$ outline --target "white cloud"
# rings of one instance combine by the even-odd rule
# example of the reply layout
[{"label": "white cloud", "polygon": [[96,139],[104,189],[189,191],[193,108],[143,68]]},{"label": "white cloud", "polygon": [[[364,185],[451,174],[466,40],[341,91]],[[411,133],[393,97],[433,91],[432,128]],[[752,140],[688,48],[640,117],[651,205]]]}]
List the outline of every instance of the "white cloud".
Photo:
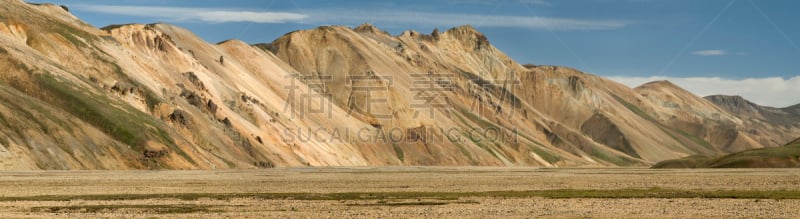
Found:
[{"label": "white cloud", "polygon": [[297,13],[285,12],[252,11],[240,10],[203,8],[179,7],[163,7],[141,6],[105,5],[74,5],[75,10],[89,11],[99,13],[145,17],[150,17],[163,19],[167,19],[173,21],[199,21],[213,23],[238,22],[269,23],[283,23],[295,21],[299,21],[308,17],[307,15]]},{"label": "white cloud", "polygon": [[608,78],[631,87],[635,87],[651,81],[662,80],[667,80],[690,91],[699,96],[718,95],[738,95],[760,105],[778,107],[784,107],[794,105],[800,103],[800,76],[796,76],[791,78],[786,79],[779,77],[751,78],[737,80],[717,77],[664,77],[660,76],[650,77],[634,77],[616,76]]},{"label": "white cloud", "polygon": [[[616,29],[628,26],[632,22],[616,20],[601,20],[527,16],[489,15],[449,13],[417,12],[419,11],[335,9],[322,10],[318,9],[304,10],[304,13],[268,11],[253,11],[229,9],[182,7],[106,5],[73,5],[74,10],[78,10],[109,14],[156,18],[168,21],[196,21],[213,23],[236,22],[275,23],[298,23],[322,25],[335,24],[355,25],[366,22],[378,24],[407,24],[445,26],[458,26],[468,24],[478,27],[511,27],[537,29],[564,30],[595,30]],[[531,4],[544,4],[548,2],[539,0],[527,0]]]},{"label": "white cloud", "polygon": [[699,56],[717,56],[726,55],[727,53],[727,51],[723,50],[700,50],[698,51],[693,51],[692,54]]}]

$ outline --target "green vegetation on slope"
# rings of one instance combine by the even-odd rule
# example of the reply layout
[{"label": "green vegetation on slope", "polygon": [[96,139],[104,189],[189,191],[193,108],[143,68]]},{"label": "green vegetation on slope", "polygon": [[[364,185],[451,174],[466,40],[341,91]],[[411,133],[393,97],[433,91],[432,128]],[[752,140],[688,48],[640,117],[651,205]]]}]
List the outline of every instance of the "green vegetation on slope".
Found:
[{"label": "green vegetation on slope", "polygon": [[397,157],[400,161],[404,161],[405,155],[402,149],[399,145],[395,144],[392,145]]},{"label": "green vegetation on slope", "polygon": [[[85,87],[42,69],[33,68],[15,59],[6,59],[13,67],[9,71],[18,70],[17,74],[3,80],[13,88],[27,95],[48,103],[93,126],[106,134],[110,137],[128,146],[118,149],[124,153],[143,153],[145,144],[149,141],[159,142],[191,163],[196,163],[184,151],[179,148],[172,137],[164,130],[165,126],[159,121],[151,116],[136,109],[127,104],[108,97],[93,87]],[[92,44],[99,38],[64,23],[55,22],[46,24],[41,24],[47,32],[57,33],[69,41],[74,46],[83,52],[94,54],[94,58],[106,63],[112,68],[111,72],[121,81],[131,84],[140,90],[150,111],[162,101],[153,92],[126,76],[120,66],[99,55],[104,52]],[[68,130],[72,129],[70,125],[65,125],[58,119],[48,118],[57,123]],[[40,124],[40,130],[46,134],[49,130],[48,125]],[[77,76],[90,83],[84,74],[78,74],[70,72],[70,74]],[[32,103],[25,106],[36,110],[36,105]],[[38,36],[38,40],[46,39],[44,35]],[[16,110],[20,112],[29,112],[25,110]],[[49,116],[45,113],[39,116]],[[40,123],[38,119],[31,120]],[[25,107],[16,107],[22,109]]]},{"label": "green vegetation on slope", "polygon": [[702,146],[708,149],[713,151],[714,149],[712,145],[710,143],[703,139],[697,136],[693,135],[691,135],[682,130],[678,129],[672,129],[674,130],[686,138],[694,142],[698,145]]},{"label": "green vegetation on slope", "polygon": [[541,157],[541,158],[550,163],[554,163],[562,160],[560,157],[550,152],[546,149],[539,147],[540,146],[529,145],[529,148],[535,153]]},{"label": "green vegetation on slope", "polygon": [[47,29],[59,34],[72,44],[77,47],[79,47],[87,44],[87,43],[91,45],[92,41],[98,40],[98,37],[79,29],[73,27],[67,24],[59,22],[52,22],[48,24]]},{"label": "green vegetation on slope", "polygon": [[777,168],[800,167],[800,144],[796,144],[794,145],[771,148],[765,148],[748,150],[727,155],[711,161],[708,163],[708,167],[717,168]]},{"label": "green vegetation on slope", "polygon": [[622,156],[618,156],[601,148],[592,148],[588,155],[590,155],[594,157],[614,164],[618,166],[626,166],[634,164],[640,164],[640,162]]},{"label": "green vegetation on slope", "polygon": [[[97,57],[98,59],[103,61],[110,65],[114,68],[114,72],[117,77],[122,81],[129,83],[141,90],[145,100],[148,110],[152,110],[159,104],[163,102],[162,100],[149,89],[138,82],[132,79],[125,74],[120,66],[116,63],[107,60],[101,57]],[[98,50],[101,51],[103,50]]]},{"label": "green vegetation on slope", "polygon": [[94,94],[78,89],[76,85],[66,81],[60,80],[50,73],[35,74],[35,76],[44,100],[60,107],[74,116],[90,124],[104,132],[114,139],[130,146],[136,151],[142,151],[145,143],[149,140],[154,140],[164,144],[190,162],[195,162],[176,145],[174,141],[161,127],[155,119],[127,105],[115,106],[113,101],[105,96]]},{"label": "green vegetation on slope", "polygon": [[668,160],[657,163],[651,168],[787,168],[800,167],[800,143],[786,146],[770,148],[764,148],[747,150],[731,154],[717,158],[712,158],[696,155],[679,159]]},{"label": "green vegetation on slope", "polygon": [[[612,96],[620,103],[640,117],[653,123],[656,124],[659,129],[684,146],[686,148],[679,148],[672,145],[668,145],[673,149],[680,150],[694,150],[693,147],[688,146],[684,140],[679,138],[673,134],[673,131],[678,133],[684,137],[684,138],[689,140],[700,146],[713,151],[713,146],[704,139],[697,136],[691,135],[682,130],[668,127],[664,125],[660,122],[636,106],[626,101],[617,95]],[[692,152],[697,153],[697,150]]]},{"label": "green vegetation on slope", "polygon": [[712,158],[704,155],[692,155],[684,158],[662,161],[655,164],[650,168],[661,169],[671,169],[692,168],[701,168],[705,167]]}]

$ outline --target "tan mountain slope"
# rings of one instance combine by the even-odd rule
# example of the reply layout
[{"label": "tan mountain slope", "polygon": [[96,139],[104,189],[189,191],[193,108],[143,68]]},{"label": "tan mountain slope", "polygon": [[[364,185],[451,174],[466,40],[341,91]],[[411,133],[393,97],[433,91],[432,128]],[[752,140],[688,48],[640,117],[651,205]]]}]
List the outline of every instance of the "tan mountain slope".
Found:
[{"label": "tan mountain slope", "polygon": [[[506,98],[515,98],[512,92],[501,98],[497,95],[503,92],[501,81],[495,79],[514,71],[523,72],[523,68],[489,45],[484,36],[468,26],[451,29],[435,37],[408,31],[395,38],[366,25],[352,29],[345,27],[322,27],[310,30],[292,32],[266,46],[285,62],[293,66],[305,77],[329,79],[321,80],[336,105],[349,110],[353,117],[384,130],[399,130],[404,133],[421,130],[434,136],[448,135],[447,139],[440,138],[433,142],[402,142],[396,146],[405,153],[414,156],[405,156],[411,164],[441,164],[444,158],[459,165],[477,164],[482,165],[553,165],[556,161],[565,164],[588,164],[592,162],[577,158],[584,155],[562,150],[545,143],[547,136],[540,131],[546,128],[540,121],[521,123],[511,114],[520,107]],[[499,132],[506,135],[518,133],[513,139],[500,139],[492,136],[487,140],[485,134],[495,135]],[[387,90],[367,92],[359,90],[365,86],[376,86]],[[494,81],[486,81],[481,85],[474,82],[484,79],[479,74],[486,74]],[[387,103],[373,103],[370,99],[385,99]]]},{"label": "tan mountain slope", "polygon": [[[167,25],[122,25],[101,30],[59,17],[68,17],[60,7],[50,5],[32,6],[16,0],[3,5],[3,33],[0,37],[2,63],[9,73],[3,75],[4,100],[2,139],[5,169],[40,169],[211,168],[224,168],[284,165],[365,165],[370,163],[356,149],[347,144],[321,144],[298,147],[282,143],[280,136],[273,134],[288,127],[309,126],[278,114],[286,98],[282,86],[290,81],[284,77],[291,69],[274,62],[275,57],[240,42],[232,41],[218,46],[208,44],[187,31]],[[308,93],[304,85],[297,90],[299,94]],[[382,162],[393,162],[389,158],[377,157]],[[224,61],[219,57],[231,57]]]},{"label": "tan mountain slope", "polygon": [[[564,67],[520,65],[492,46],[486,37],[468,25],[424,35],[410,30],[395,37],[368,24],[352,28],[334,26],[291,32],[269,44],[251,46],[235,39],[211,45],[187,30],[166,24],[139,24],[117,25],[99,29],[87,25],[56,5],[33,5],[15,0],[9,0],[0,5],[0,96],[0,169],[133,169],[156,168],[181,169],[256,168],[279,166],[450,165],[597,166],[640,165],[697,154],[719,154],[735,148],[758,148],[769,135],[745,134],[741,119],[677,87],[631,89],[615,82]],[[766,120],[761,130],[795,131],[772,128],[773,124]],[[736,132],[728,140],[721,133]]]},{"label": "tan mountain slope", "polygon": [[651,103],[629,88],[617,83],[595,76],[582,73],[569,68],[544,66],[532,68],[530,78],[532,86],[525,86],[533,89],[529,91],[522,92],[537,109],[543,111],[557,121],[563,121],[566,126],[576,129],[594,140],[631,155],[650,161],[660,160],[665,157],[682,156],[686,154],[709,153],[709,150],[693,142],[675,136],[673,129],[665,126],[651,117],[654,109]]},{"label": "tan mountain slope", "polygon": [[[380,124],[403,128],[418,122],[431,122],[409,117],[413,113],[402,107],[408,105],[409,78],[419,72],[431,74],[450,74],[456,91],[445,94],[456,113],[479,112],[480,116],[501,126],[516,128],[551,150],[560,150],[595,161],[608,162],[622,165],[626,163],[649,162],[695,154],[717,154],[728,150],[725,144],[711,144],[682,129],[690,127],[673,126],[655,118],[689,115],[696,113],[690,109],[667,110],[655,102],[622,85],[568,68],[547,66],[525,68],[507,57],[491,45],[484,36],[468,26],[459,27],[443,32],[435,31],[429,35],[407,31],[398,36],[392,36],[367,24],[353,29],[335,26],[292,32],[262,47],[272,52],[306,76],[326,75],[334,79],[325,82],[333,96],[334,102],[345,108],[364,104],[351,102],[353,92],[342,80],[352,76],[376,75],[380,78],[390,77],[394,79],[388,95],[397,108],[386,107],[392,116]],[[680,94],[709,116],[725,114],[720,109],[702,99],[684,91]],[[500,82],[499,89],[484,96],[476,95],[470,88],[492,83]],[[433,123],[435,128],[444,128],[442,124],[458,124],[448,117],[437,117]],[[364,121],[374,121],[378,118],[363,115]],[[702,120],[692,117],[690,121],[702,125]],[[479,110],[462,110],[477,106]],[[736,120],[726,113],[725,119]],[[502,96],[507,91],[513,95]],[[508,83],[519,83],[515,87]],[[484,113],[487,108],[491,113]]]}]

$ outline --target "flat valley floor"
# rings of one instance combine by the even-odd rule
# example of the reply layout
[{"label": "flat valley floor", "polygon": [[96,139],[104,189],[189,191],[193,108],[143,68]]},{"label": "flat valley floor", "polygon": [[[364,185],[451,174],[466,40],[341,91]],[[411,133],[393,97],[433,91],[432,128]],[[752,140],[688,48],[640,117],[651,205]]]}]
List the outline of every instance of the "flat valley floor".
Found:
[{"label": "flat valley floor", "polygon": [[267,217],[316,218],[422,217],[426,218],[527,217],[569,218],[578,217],[613,217],[726,218],[737,217],[800,218],[800,169],[723,169],[663,170],[622,168],[600,169],[487,168],[481,167],[356,167],[352,168],[299,168],[255,170],[195,171],[40,171],[0,173],[0,218],[53,217],[114,217],[137,218],[161,217],[176,218],[263,218]]}]

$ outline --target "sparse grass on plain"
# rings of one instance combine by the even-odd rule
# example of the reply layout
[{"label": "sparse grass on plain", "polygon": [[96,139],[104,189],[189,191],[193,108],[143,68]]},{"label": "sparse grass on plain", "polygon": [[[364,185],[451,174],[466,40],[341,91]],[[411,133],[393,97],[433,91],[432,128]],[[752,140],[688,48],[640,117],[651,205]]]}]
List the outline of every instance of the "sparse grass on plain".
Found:
[{"label": "sparse grass on plain", "polygon": [[67,171],[5,172],[0,177],[0,213],[0,217],[57,216],[86,217],[313,217],[320,213],[333,217],[367,217],[514,216],[565,216],[569,217],[608,216],[654,217],[659,216],[688,217],[720,216],[737,217],[799,217],[793,206],[800,204],[800,169],[704,169],[682,170],[626,169],[559,169],[460,167],[394,167],[364,168],[302,168],[259,170],[195,171]]}]

